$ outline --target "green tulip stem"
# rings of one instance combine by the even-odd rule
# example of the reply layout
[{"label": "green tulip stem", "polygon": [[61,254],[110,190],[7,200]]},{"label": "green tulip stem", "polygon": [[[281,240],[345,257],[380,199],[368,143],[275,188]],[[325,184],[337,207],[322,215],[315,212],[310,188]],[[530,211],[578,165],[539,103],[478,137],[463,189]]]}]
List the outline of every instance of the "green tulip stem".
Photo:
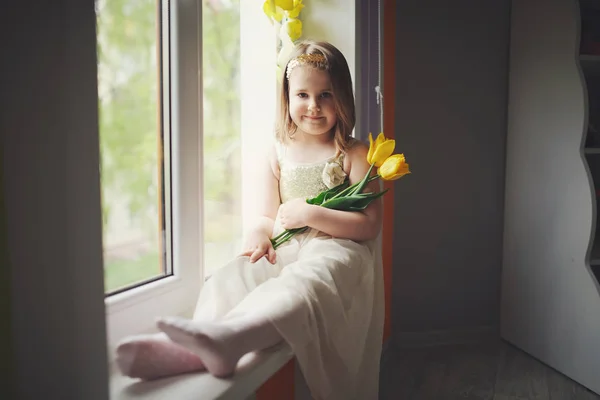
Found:
[{"label": "green tulip stem", "polygon": [[285,231],[285,235],[273,244],[273,248],[276,250],[279,246],[289,240],[295,234],[289,231]]},{"label": "green tulip stem", "polygon": [[271,240],[272,245],[276,250],[279,246],[287,241],[296,234],[305,232],[308,228],[309,227],[304,227],[302,228],[298,228],[284,231]]},{"label": "green tulip stem", "polygon": [[346,196],[352,192],[360,182],[359,182],[352,185],[337,194],[330,199],[330,200]]},{"label": "green tulip stem", "polygon": [[370,169],[362,180],[350,186],[337,194],[328,200],[332,200],[338,198],[349,196],[357,192],[357,187],[362,184],[364,186],[359,190],[363,190],[365,184],[379,178],[379,175],[369,176],[373,168],[373,165],[371,165]]},{"label": "green tulip stem", "polygon": [[281,245],[291,239],[297,232],[287,231],[285,231],[285,235],[276,242],[273,245],[273,246],[275,250]]},{"label": "green tulip stem", "polygon": [[280,239],[285,235],[289,233],[291,231],[287,230],[282,231],[280,234],[270,240],[274,243],[278,241]]},{"label": "green tulip stem", "polygon": [[279,235],[277,240],[272,239],[271,242],[273,246],[274,249],[276,250],[281,244],[290,239],[293,234],[289,231],[285,231],[281,234],[283,235]]},{"label": "green tulip stem", "polygon": [[285,235],[291,232],[292,233],[297,233],[302,230],[306,229],[306,227],[302,228],[298,228],[287,230],[285,230],[275,237],[270,240],[274,243],[275,242],[276,242]]},{"label": "green tulip stem", "polygon": [[367,183],[369,183],[375,180],[380,178],[381,176],[377,174],[372,176],[367,180]]}]

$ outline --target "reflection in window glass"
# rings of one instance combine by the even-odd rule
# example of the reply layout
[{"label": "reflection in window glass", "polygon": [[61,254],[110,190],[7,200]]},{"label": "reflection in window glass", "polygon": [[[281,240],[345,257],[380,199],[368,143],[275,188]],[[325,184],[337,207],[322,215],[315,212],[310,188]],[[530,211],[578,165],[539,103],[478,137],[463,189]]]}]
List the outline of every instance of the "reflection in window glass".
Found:
[{"label": "reflection in window glass", "polygon": [[241,174],[240,71],[240,0],[204,0],[203,5],[203,16],[202,27],[203,51],[204,157],[204,274],[209,274],[239,253],[241,249],[242,229],[241,204]]},{"label": "reflection in window glass", "polygon": [[163,164],[163,149],[168,143],[168,130],[163,129],[163,123],[169,119],[163,117],[163,110],[168,111],[168,105],[162,101],[163,86],[168,84],[168,75],[162,66],[162,54],[167,54],[163,38],[168,29],[161,21],[168,14],[160,0],[96,0],[97,26],[98,79],[103,230],[105,285],[105,292],[109,294],[168,274],[170,270],[165,243],[165,197],[164,178],[168,171]]}]

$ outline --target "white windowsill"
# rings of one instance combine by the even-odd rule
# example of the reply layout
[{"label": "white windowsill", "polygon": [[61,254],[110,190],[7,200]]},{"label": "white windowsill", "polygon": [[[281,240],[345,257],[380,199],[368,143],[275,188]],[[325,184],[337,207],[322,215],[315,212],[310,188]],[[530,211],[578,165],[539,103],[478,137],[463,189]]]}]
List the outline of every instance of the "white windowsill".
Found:
[{"label": "white windowsill", "polygon": [[201,372],[182,375],[146,382],[114,374],[111,378],[111,399],[118,400],[162,400],[166,399],[197,400],[237,400],[246,399],[254,394],[259,387],[294,357],[289,345],[285,343],[260,352],[248,354],[242,358],[233,377],[225,379],[216,378],[205,372]]}]

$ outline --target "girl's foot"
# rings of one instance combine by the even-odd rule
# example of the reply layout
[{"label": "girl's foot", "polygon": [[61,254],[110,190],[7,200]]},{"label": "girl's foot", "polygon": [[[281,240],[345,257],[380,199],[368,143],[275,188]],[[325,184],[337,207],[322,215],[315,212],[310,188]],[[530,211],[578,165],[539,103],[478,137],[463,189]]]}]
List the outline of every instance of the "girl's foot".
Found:
[{"label": "girl's foot", "polygon": [[116,350],[117,355],[116,359],[116,363],[122,374],[131,377],[149,380],[191,372],[205,370],[204,364],[197,355],[183,347],[169,340],[167,336],[163,334],[156,334],[152,335],[143,335],[133,336],[122,341],[118,346]]},{"label": "girl's foot", "polygon": [[240,358],[246,353],[238,344],[240,342],[236,338],[238,331],[233,329],[225,324],[221,323],[194,322],[194,321],[176,317],[170,317],[158,320],[157,325],[172,341],[179,344],[192,352],[200,358],[208,371],[214,376],[223,378],[232,375]]}]

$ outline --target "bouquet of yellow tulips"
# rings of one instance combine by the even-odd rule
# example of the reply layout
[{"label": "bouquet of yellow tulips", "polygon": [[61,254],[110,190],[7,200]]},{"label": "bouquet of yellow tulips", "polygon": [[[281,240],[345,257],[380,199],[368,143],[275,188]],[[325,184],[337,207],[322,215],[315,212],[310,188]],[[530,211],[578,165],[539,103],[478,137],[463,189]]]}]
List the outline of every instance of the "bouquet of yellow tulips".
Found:
[{"label": "bouquet of yellow tulips", "polygon": [[[307,203],[333,209],[347,211],[358,211],[363,210],[374,200],[384,195],[388,191],[361,193],[366,185],[370,182],[380,178],[385,181],[391,181],[399,179],[403,176],[411,172],[403,154],[393,154],[395,147],[395,140],[386,138],[381,132],[374,142],[371,133],[368,138],[370,144],[367,159],[370,167],[364,178],[351,186],[347,179],[342,184],[322,192],[316,197],[307,199]],[[296,234],[307,231],[308,227],[304,227],[285,231],[271,239],[272,246],[276,249]],[[378,167],[377,174],[370,176],[374,167]]]}]

